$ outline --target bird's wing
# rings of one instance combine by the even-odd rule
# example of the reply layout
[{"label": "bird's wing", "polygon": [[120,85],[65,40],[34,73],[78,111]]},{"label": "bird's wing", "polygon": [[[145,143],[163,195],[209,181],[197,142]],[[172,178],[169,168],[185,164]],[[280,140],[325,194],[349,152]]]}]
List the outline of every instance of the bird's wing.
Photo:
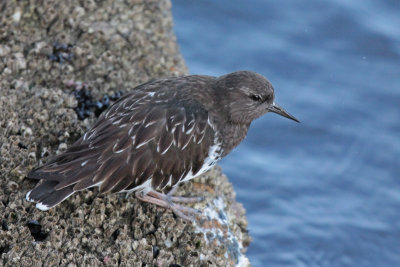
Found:
[{"label": "bird's wing", "polygon": [[208,117],[207,111],[198,103],[194,101],[178,101],[171,103],[160,93],[137,91],[123,97],[106,111],[92,128],[86,133],[64,153],[57,156],[47,164],[32,171],[27,177],[38,179],[44,179],[53,184],[55,190],[70,188],[77,191],[94,186],[99,185],[102,192],[119,192],[125,190],[140,190],[161,189],[168,185],[174,185],[183,179],[188,179],[203,171],[205,162],[211,166],[214,162],[209,156],[210,148],[214,146],[215,133]]}]

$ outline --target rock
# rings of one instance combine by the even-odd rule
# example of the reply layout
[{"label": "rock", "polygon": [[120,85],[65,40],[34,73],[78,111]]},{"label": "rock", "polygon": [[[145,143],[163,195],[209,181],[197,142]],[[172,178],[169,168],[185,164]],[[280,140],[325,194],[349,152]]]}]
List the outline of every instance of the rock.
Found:
[{"label": "rock", "polygon": [[0,127],[0,266],[101,266],[216,266],[249,265],[244,253],[250,240],[247,231],[247,224],[243,207],[236,202],[233,188],[218,167],[191,182],[184,184],[177,192],[182,195],[204,195],[206,200],[193,206],[203,210],[204,217],[194,224],[176,218],[171,212],[137,200],[132,196],[101,194],[94,188],[76,194],[56,207],[46,212],[36,209],[33,204],[25,200],[25,193],[34,187],[37,182],[24,178],[30,169],[47,161],[49,157],[62,152],[85,132],[95,121],[94,113],[80,121],[74,110],[77,103],[68,84],[87,84],[95,100],[120,91],[125,92],[137,85],[151,79],[166,76],[187,74],[187,70],[178,50],[172,28],[172,20],[169,0],[87,1],[11,1],[3,1],[0,11]]}]

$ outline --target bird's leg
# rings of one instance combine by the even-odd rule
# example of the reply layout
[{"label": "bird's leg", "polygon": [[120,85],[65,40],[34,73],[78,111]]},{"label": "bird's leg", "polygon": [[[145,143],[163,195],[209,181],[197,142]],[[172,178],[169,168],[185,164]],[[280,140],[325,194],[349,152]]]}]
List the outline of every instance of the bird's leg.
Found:
[{"label": "bird's leg", "polygon": [[[187,203],[195,203],[200,202],[204,200],[204,197],[189,197],[173,196],[178,187],[179,186],[175,186],[165,195],[169,197],[170,197],[172,201],[176,202]],[[155,191],[153,191],[157,194],[162,194]]]},{"label": "bird's leg", "polygon": [[136,192],[136,197],[142,201],[151,203],[157,205],[166,209],[171,209],[177,216],[189,221],[193,221],[192,217],[185,214],[197,214],[201,212],[196,209],[183,206],[175,203],[175,202],[192,203],[201,201],[204,198],[200,197],[178,197],[172,196],[176,189],[174,188],[167,194],[160,193],[156,191],[151,191],[144,195],[143,192]]}]

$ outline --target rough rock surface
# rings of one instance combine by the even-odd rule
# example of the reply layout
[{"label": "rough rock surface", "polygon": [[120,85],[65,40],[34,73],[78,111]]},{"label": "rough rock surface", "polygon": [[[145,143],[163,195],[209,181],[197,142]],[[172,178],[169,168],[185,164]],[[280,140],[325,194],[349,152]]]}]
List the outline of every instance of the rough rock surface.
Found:
[{"label": "rough rock surface", "polygon": [[43,162],[50,156],[61,152],[87,130],[95,119],[93,115],[82,121],[78,119],[73,109],[77,104],[68,84],[80,81],[88,84],[93,95],[98,98],[119,90],[125,91],[147,80],[159,77],[185,74],[187,70],[177,48],[175,38],[172,32],[172,20],[169,0],[49,1],[21,1],[9,0],[0,2],[0,197],[0,265],[7,266],[177,266],[218,266],[247,265],[248,261],[243,254],[250,240],[246,230],[247,224],[242,206],[236,202],[232,186],[217,168],[182,186],[177,193],[183,195],[205,195],[207,200],[194,206],[204,210],[204,216],[195,225],[176,218],[171,212],[139,201],[132,196],[101,194],[95,188],[74,195],[55,208],[45,212],[35,209],[34,204],[27,202],[24,197],[28,189],[34,188],[35,182],[24,177],[31,168]]}]

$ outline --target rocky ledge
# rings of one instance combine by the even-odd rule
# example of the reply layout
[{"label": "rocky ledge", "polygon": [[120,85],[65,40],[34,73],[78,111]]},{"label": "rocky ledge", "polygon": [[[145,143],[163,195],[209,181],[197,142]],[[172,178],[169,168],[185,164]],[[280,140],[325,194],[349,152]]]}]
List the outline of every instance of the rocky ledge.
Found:
[{"label": "rocky ledge", "polygon": [[[175,37],[172,31],[172,20],[169,0],[67,1],[23,1],[9,0],[0,4],[0,202],[0,265],[5,266],[183,266],[247,266],[249,260],[243,255],[250,239],[247,232],[247,223],[243,207],[236,202],[233,188],[218,167],[191,182],[184,184],[177,192],[181,195],[203,195],[207,199],[193,207],[204,210],[202,218],[194,224],[176,218],[171,212],[139,201],[132,196],[99,194],[97,189],[88,190],[74,195],[55,208],[45,212],[35,209],[34,205],[25,200],[25,193],[34,186],[35,182],[24,178],[31,168],[43,162],[50,156],[62,152],[93,124],[98,114],[92,107],[106,105],[107,96],[115,96],[145,81],[159,77],[186,74],[187,70],[177,48]],[[85,89],[96,105],[82,107],[78,92]]]}]

